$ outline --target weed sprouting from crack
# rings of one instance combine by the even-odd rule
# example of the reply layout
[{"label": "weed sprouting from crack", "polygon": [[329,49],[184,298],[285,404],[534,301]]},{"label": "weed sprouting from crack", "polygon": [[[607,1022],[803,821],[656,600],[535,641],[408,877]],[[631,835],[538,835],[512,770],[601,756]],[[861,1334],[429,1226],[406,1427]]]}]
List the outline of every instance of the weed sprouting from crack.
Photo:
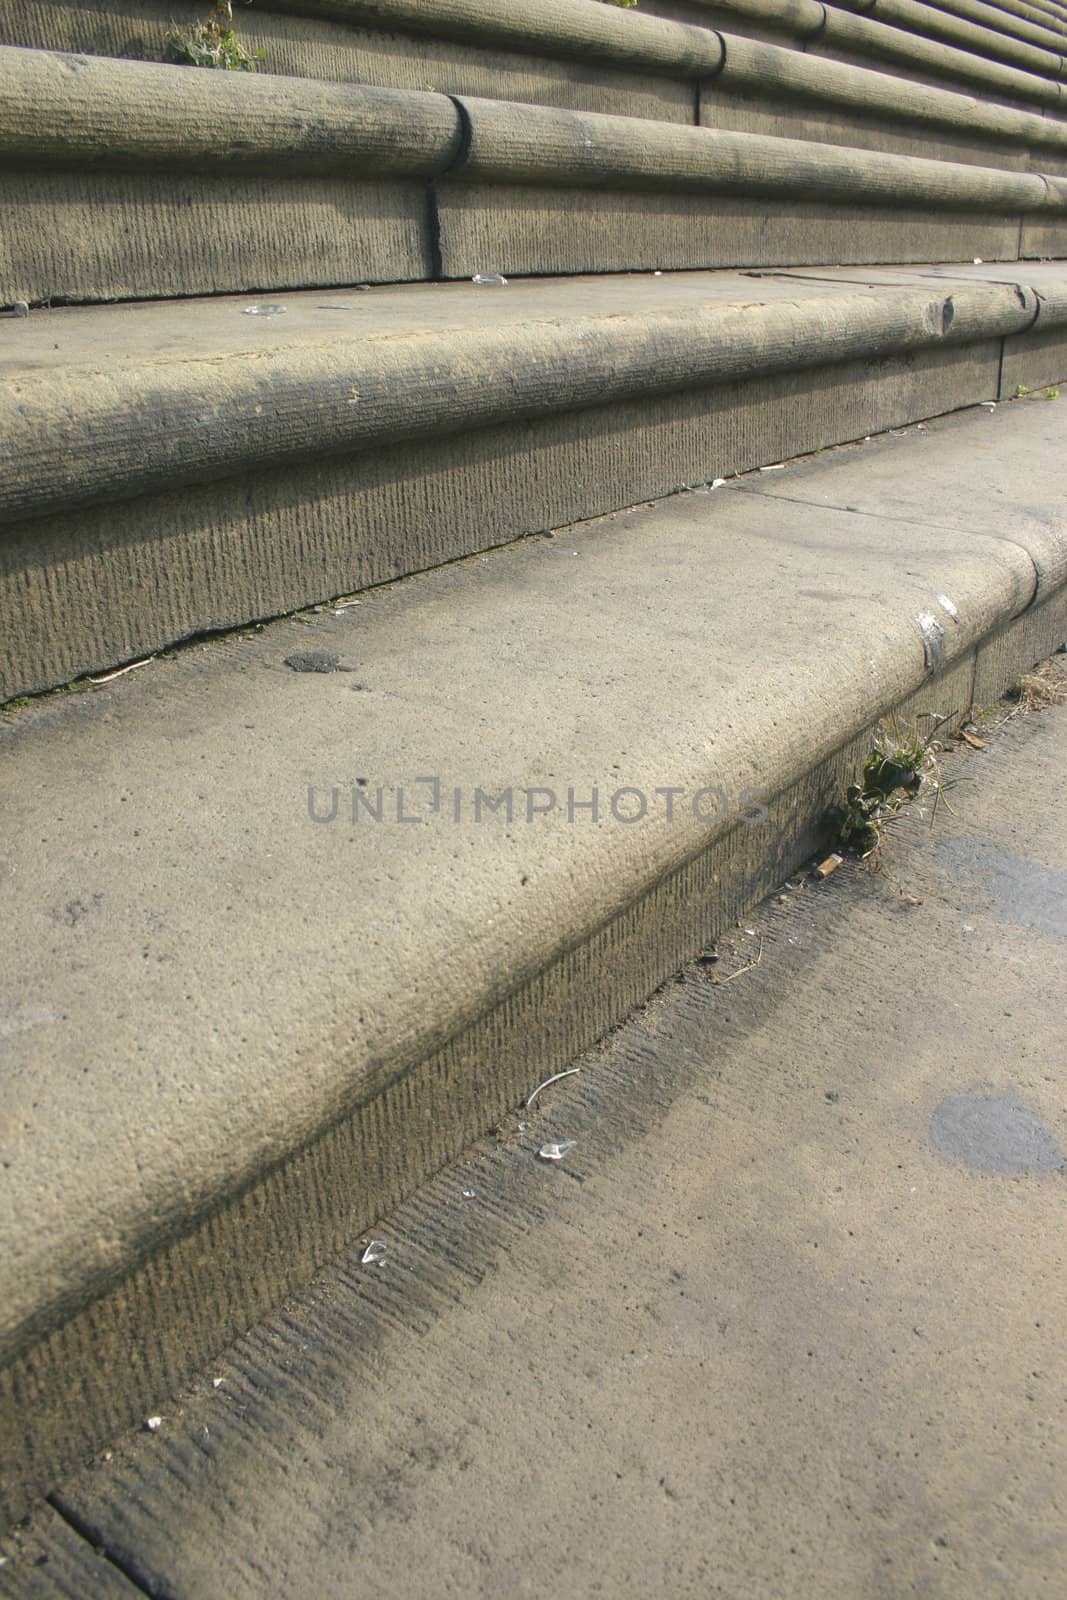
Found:
[{"label": "weed sprouting from crack", "polygon": [[933,722],[928,732],[906,727],[893,718],[882,724],[864,763],[861,781],[848,786],[844,800],[830,809],[827,819],[833,831],[835,841],[841,848],[857,852],[873,871],[881,870],[883,845],[887,833],[906,808],[924,794],[933,793],[929,820],[931,827],[941,803],[951,810],[944,793],[958,780],[945,780],[938,759],[943,747],[934,735],[948,718],[934,713],[920,713],[915,720]]},{"label": "weed sprouting from crack", "polygon": [[233,25],[232,0],[219,0],[204,22],[185,25],[173,24],[164,39],[164,59],[173,64],[236,71],[254,72],[263,54],[261,50],[255,57],[249,54],[240,40]]}]

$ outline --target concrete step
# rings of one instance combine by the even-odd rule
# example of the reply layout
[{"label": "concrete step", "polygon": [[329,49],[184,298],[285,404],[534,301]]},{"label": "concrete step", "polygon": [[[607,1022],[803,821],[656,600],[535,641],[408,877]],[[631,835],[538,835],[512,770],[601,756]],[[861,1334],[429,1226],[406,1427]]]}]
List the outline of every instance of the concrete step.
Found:
[{"label": "concrete step", "polygon": [[1,700],[57,685],[158,650],[183,637],[273,616],[474,553],[491,545],[953,409],[1057,380],[1067,372],[1067,280],[1060,266],[1033,264],[1024,270],[988,267],[781,274],[687,274],[428,286],[364,292],[301,292],[268,302],[230,299],[51,310],[11,323],[0,366],[4,451],[0,461]]},{"label": "concrete step", "polygon": [[1030,12],[1025,5],[1013,5],[1012,9],[984,0],[921,0],[920,4],[910,3],[906,10],[897,3],[883,9],[882,0],[869,0],[866,6],[856,4],[854,0],[829,0],[843,9],[859,11],[889,24],[955,43],[955,36],[939,30],[951,27],[957,18],[984,29],[1061,55],[1067,48],[1067,27],[1050,15]]},{"label": "concrete step", "polygon": [[[167,1600],[319,1600],[323,1596],[408,1600],[542,1595],[546,1567],[566,1600],[611,1596],[780,1600],[1037,1595],[1063,1588],[1059,1508],[1067,1439],[1054,1425],[1067,1369],[1067,1283],[1061,1249],[1066,1123],[1060,995],[1067,990],[1067,840],[1057,799],[1067,783],[1067,703],[1018,716],[991,706],[981,725],[987,748],[941,754],[953,810],[920,802],[892,830],[881,875],[849,861],[827,882],[773,895],[717,944],[717,964],[691,963],[527,1111],[472,1147],[374,1227],[388,1248],[380,1265],[362,1265],[359,1243],[330,1264],[301,1299],[250,1331],[161,1406],[158,1431],[139,1426],[64,1484],[10,1543],[0,1581],[3,1600],[133,1600],[118,1575]],[[576,1146],[558,1165],[536,1159],[543,1141],[567,1136]],[[1048,677],[1067,694],[1067,660],[1056,657]]]},{"label": "concrete step", "polygon": [[957,716],[995,694],[1067,637],[1067,536],[1060,406],[1040,400],[973,412],[504,549],[368,593],[359,605],[204,643],[80,694],[58,695],[2,716],[0,916],[19,933],[0,952],[4,1182],[0,1231],[4,1505],[15,1516],[38,1488],[159,1400],[547,1076],[605,1031],[821,843],[823,814],[858,771],[879,717]]},{"label": "concrete step", "polygon": [[[1022,19],[1051,31],[1059,37],[1067,38],[1067,14],[1062,6],[1048,0],[982,0],[990,9],[1010,18]],[[976,5],[979,0],[930,0],[939,10],[968,14],[967,7]]]},{"label": "concrete step", "polygon": [[[1067,42],[1045,29],[1024,40],[978,21],[898,0],[878,0],[877,15],[860,15],[813,0],[649,0],[629,11],[594,0],[446,0],[259,0],[250,12],[237,11],[239,37],[271,72],[530,101],[534,103],[689,121],[694,84],[730,71],[736,42],[751,39],[790,53],[811,52],[1007,103],[1064,109],[1062,71]],[[202,20],[202,8],[188,0],[10,0],[0,21],[0,43],[159,61],[170,29]]]},{"label": "concrete step", "polygon": [[[0,50],[0,202],[10,217],[0,250],[0,304],[107,300],[472,276],[477,272],[532,274],[1058,256],[1066,252],[1067,180],[1050,171],[1014,169],[1029,147],[1012,141],[1004,166],[952,161],[719,127],[676,127],[657,121],[304,79],[208,72],[7,47]],[[954,134],[988,144],[989,119],[960,115]],[[817,94],[820,78],[800,67],[787,82]],[[1065,163],[1067,127],[1056,123],[1053,168]],[[750,72],[758,72],[762,47],[748,44]]]},{"label": "concrete step", "polygon": [[[903,154],[1063,174],[1067,169],[1067,127],[1052,100],[1031,111],[1004,104],[1004,85],[975,85],[971,94],[932,86],[898,74],[813,55],[805,47],[824,10],[816,4],[785,43],[759,12],[694,10],[689,19],[725,25],[711,32],[657,16],[570,0],[561,8],[530,0],[508,7],[495,0],[469,4],[350,7],[323,15],[294,14],[259,4],[239,14],[239,26],[264,73],[518,102],[836,143]],[[176,7],[132,0],[70,5],[17,0],[0,14],[0,44],[159,62]],[[198,8],[178,9],[179,20],[196,20]]]},{"label": "concrete step", "polygon": [[948,45],[968,53],[1059,81],[1067,74],[1067,40],[1046,29],[1012,21],[1003,13],[1000,17],[988,6],[974,5],[967,16],[947,12],[916,0],[829,0],[835,9],[858,14],[891,29]]}]

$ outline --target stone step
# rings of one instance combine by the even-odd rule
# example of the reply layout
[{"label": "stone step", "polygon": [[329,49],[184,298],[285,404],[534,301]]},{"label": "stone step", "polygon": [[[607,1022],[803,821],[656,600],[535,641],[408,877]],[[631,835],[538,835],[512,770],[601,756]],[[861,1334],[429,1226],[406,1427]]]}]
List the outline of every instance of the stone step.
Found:
[{"label": "stone step", "polygon": [[1044,257],[1063,255],[1067,227],[1067,180],[1055,175],[712,127],[678,127],[656,121],[303,79],[180,70],[169,66],[0,48],[0,204],[10,219],[0,246],[0,304],[93,301],[473,276],[478,271],[523,274]]},{"label": "stone step", "polygon": [[0,1085],[0,1332],[3,1501],[10,1516],[114,1430],[151,1411],[196,1366],[309,1278],[318,1266],[614,1023],[822,843],[824,811],[857,775],[880,717],[942,717],[950,731],[973,701],[987,702],[1067,636],[1067,540],[1060,407],[1039,400],[975,411],[492,552],[364,595],[361,604],[203,643],[82,693],[50,697],[0,717],[0,917],[19,933],[0,947],[0,1012],[6,1057]]},{"label": "stone step", "polygon": [[898,32],[916,35],[978,56],[1056,80],[1064,78],[1066,38],[1051,31],[1013,20],[974,0],[961,0],[968,7],[967,14],[947,12],[918,0],[828,0],[834,9],[861,15]]},{"label": "stone step", "polygon": [[[1031,24],[1028,38],[990,26],[986,13],[965,16],[901,0],[865,0],[855,10],[806,0],[647,0],[629,11],[591,0],[319,0],[259,0],[251,13],[236,12],[237,31],[248,52],[273,72],[505,98],[586,109],[689,121],[692,84],[726,70],[737,39],[757,40],[790,52],[810,52],[1011,103],[1063,109],[1063,67],[1067,44],[1056,31]],[[171,30],[201,22],[204,9],[189,0],[9,0],[0,23],[0,43],[149,60],[162,60]]]},{"label": "stone step", "polygon": [[983,266],[771,274],[699,273],[414,286],[363,292],[305,291],[267,300],[222,298],[41,311],[11,322],[0,363],[0,608],[0,700],[39,691],[156,651],[182,638],[274,616],[468,555],[505,541],[861,436],[1060,379],[1067,371],[1067,279],[1059,265],[1032,263],[1024,270]]},{"label": "stone step", "polygon": [[[850,60],[837,60],[822,32],[827,15],[822,5],[778,10],[794,30],[788,37],[760,25],[760,12],[688,8],[688,20],[617,9],[586,0],[459,0],[444,9],[434,1],[390,0],[372,7],[295,14],[262,5],[237,15],[242,36],[262,73],[494,99],[787,136],[992,165],[1043,165],[1062,157],[1066,132],[1061,87],[977,58],[920,40],[921,62],[895,30],[868,23],[876,42],[886,35],[898,52],[896,62],[864,50],[852,27],[866,19],[840,14]],[[176,18],[174,5],[147,0],[102,0],[94,5],[15,0],[0,17],[0,45],[161,62]],[[931,51],[937,65],[954,56],[978,79],[930,81]],[[193,23],[201,13],[192,5],[177,20]],[[726,27],[692,27],[693,18]]]}]

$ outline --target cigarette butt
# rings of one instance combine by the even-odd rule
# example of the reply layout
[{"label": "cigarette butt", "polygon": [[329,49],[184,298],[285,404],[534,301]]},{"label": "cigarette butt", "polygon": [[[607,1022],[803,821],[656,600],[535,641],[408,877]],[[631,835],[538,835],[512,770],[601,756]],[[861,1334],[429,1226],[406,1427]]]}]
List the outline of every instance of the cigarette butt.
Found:
[{"label": "cigarette butt", "polygon": [[823,861],[815,868],[815,876],[821,879],[827,878],[841,865],[843,858],[841,854],[834,852]]}]

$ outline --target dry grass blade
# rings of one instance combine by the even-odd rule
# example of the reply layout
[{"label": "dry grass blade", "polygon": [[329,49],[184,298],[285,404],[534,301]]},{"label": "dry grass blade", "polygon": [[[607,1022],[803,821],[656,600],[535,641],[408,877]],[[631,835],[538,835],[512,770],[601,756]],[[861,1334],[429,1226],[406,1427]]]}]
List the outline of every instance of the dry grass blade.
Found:
[{"label": "dry grass blade", "polygon": [[757,955],[754,959],[724,978],[712,977],[711,981],[714,986],[724,986],[758,966],[762,959],[764,944],[763,937],[761,933]]}]

